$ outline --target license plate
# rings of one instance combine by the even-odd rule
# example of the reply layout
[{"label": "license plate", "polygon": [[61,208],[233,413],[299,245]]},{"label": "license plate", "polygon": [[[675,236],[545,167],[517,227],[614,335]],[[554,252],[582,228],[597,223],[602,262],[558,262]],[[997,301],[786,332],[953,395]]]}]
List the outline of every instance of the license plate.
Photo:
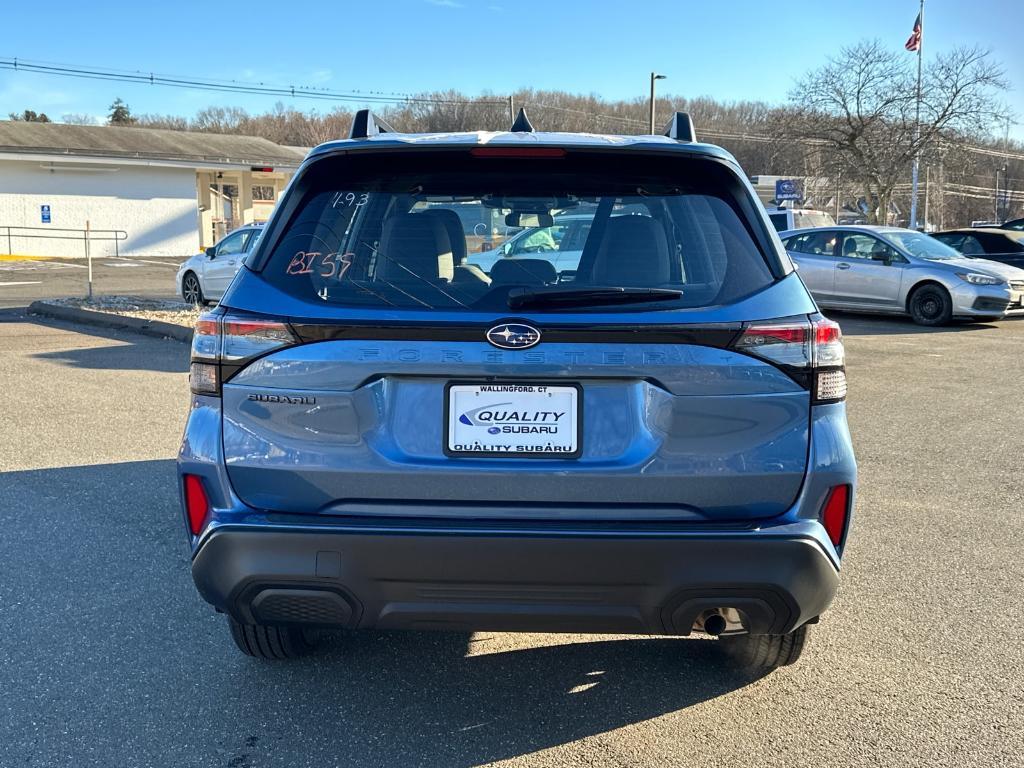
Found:
[{"label": "license plate", "polygon": [[581,442],[580,387],[575,385],[522,384],[518,383],[452,383],[447,386],[445,450],[448,455],[486,457],[574,458],[579,456]]}]

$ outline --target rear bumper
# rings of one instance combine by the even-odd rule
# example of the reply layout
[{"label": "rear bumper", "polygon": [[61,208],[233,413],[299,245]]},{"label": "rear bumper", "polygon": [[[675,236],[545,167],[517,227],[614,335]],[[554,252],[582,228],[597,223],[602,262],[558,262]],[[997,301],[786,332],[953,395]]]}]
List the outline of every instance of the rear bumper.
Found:
[{"label": "rear bumper", "polygon": [[208,602],[245,623],[279,624],[296,622],[330,627],[620,633],[687,634],[707,609],[738,609],[747,629],[755,634],[787,632],[821,614],[831,602],[838,585],[838,570],[820,524],[804,521],[764,529],[714,532],[531,531],[482,529],[372,528],[365,526],[217,526],[205,535],[194,553],[192,573],[199,592]]}]

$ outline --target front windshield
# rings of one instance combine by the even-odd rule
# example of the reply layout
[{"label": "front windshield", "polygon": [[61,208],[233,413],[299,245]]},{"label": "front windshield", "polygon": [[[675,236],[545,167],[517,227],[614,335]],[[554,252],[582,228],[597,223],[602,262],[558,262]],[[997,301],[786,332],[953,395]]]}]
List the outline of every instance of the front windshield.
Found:
[{"label": "front windshield", "polygon": [[909,231],[889,231],[883,233],[884,237],[898,245],[911,254],[919,258],[930,260],[947,260],[965,258],[962,254],[931,236],[922,233]]}]

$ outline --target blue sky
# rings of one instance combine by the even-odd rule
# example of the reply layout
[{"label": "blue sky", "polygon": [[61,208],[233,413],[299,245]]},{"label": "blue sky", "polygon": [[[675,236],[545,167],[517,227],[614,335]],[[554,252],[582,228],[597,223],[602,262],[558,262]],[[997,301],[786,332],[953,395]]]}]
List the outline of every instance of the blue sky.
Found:
[{"label": "blue sky", "polygon": [[[917,0],[860,0],[856,2],[687,2],[683,0],[575,0],[392,0],[388,2],[274,3],[252,0],[242,3],[179,2],[157,6],[114,0],[101,3],[59,2],[10,4],[3,10],[5,34],[0,42],[0,57],[275,84],[320,86],[338,91],[414,92],[452,88],[471,93],[503,93],[521,87],[554,88],[618,98],[645,95],[651,69],[666,74],[660,93],[735,99],[784,100],[795,78],[846,44],[873,37],[901,50],[917,12]],[[207,93],[131,84],[72,79],[0,70],[0,114],[30,108],[57,117],[65,113],[104,115],[114,96],[120,96],[137,112],[189,115],[209,105],[240,106],[254,112],[271,108],[277,98]],[[928,0],[926,7],[925,54],[960,44],[982,44],[1002,62],[1014,88],[1005,98],[1019,118],[1011,133],[1024,140],[1024,2],[1017,0]],[[329,109],[331,104],[282,100],[301,109]]]}]

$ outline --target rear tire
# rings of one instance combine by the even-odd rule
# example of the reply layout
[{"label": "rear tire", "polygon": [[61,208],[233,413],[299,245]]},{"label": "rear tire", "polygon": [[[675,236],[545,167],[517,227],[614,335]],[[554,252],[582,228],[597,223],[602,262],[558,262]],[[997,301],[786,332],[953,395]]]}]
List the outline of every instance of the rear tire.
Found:
[{"label": "rear tire", "polygon": [[914,290],[908,301],[908,310],[914,322],[924,326],[939,326],[948,324],[952,317],[952,300],[947,290],[941,286],[933,284],[926,284]]},{"label": "rear tire", "polygon": [[183,275],[182,284],[182,295],[185,302],[194,306],[204,306],[206,302],[203,294],[202,287],[197,276],[191,271]]},{"label": "rear tire", "polygon": [[290,626],[265,626],[239,623],[229,616],[228,619],[231,635],[239,650],[246,655],[263,660],[282,660],[298,658],[310,652],[315,647],[308,634],[302,628]]},{"label": "rear tire", "polygon": [[807,639],[808,626],[804,625],[790,633],[782,635],[741,635],[721,638],[722,645],[738,663],[741,667],[754,671],[770,671],[779,667],[793,664],[800,658]]}]

